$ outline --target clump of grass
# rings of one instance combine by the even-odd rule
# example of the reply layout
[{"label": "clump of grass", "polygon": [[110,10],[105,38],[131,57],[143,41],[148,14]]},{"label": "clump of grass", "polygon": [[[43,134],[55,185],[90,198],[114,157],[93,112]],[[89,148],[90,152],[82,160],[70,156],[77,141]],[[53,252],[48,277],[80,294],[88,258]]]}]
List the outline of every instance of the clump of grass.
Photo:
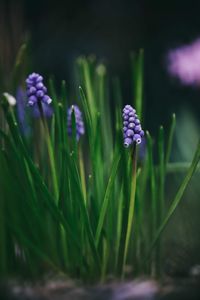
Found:
[{"label": "clump of grass", "polygon": [[[94,60],[79,58],[76,64],[79,78],[78,97],[71,103],[67,94],[65,81],[62,82],[61,93],[58,97],[52,79],[48,86],[54,113],[48,120],[41,111],[41,118],[31,119],[31,134],[25,136],[19,125],[17,111],[14,107],[9,105],[5,97],[1,96],[0,165],[0,243],[1,247],[0,266],[1,276],[29,274],[34,277],[52,271],[64,273],[73,278],[79,278],[85,281],[104,280],[110,275],[125,278],[127,267],[130,267],[132,277],[140,274],[159,275],[161,271],[163,243],[163,232],[189,183],[200,159],[200,144],[199,142],[192,162],[169,207],[167,207],[165,185],[173,139],[175,124],[175,115],[172,116],[171,125],[167,139],[162,125],[159,129],[158,142],[154,140],[147,130],[146,135],[146,152],[137,164],[141,149],[139,144],[127,149],[123,146],[122,125],[122,100],[119,81],[113,80],[113,94],[116,99],[110,106],[108,80],[105,65],[95,65]],[[143,52],[140,52],[133,60],[134,85],[135,97],[129,103],[138,109],[139,115],[143,124]],[[70,137],[67,133],[67,110],[74,102],[78,103],[83,115],[86,134],[77,139],[76,116],[73,108],[71,111]],[[158,152],[158,160],[155,165],[153,152],[156,147]],[[170,164],[170,173],[174,165]]]}]

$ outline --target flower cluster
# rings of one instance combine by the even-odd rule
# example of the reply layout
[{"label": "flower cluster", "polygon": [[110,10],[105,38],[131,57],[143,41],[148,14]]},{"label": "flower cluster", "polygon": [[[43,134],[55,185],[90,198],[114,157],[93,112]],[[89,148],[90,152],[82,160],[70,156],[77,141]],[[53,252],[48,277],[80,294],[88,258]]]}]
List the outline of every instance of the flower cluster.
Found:
[{"label": "flower cluster", "polygon": [[135,142],[137,143],[135,144],[140,144],[144,135],[144,131],[142,130],[140,122],[136,113],[136,110],[131,107],[130,105],[126,105],[123,110],[123,126],[124,146],[127,147],[128,147]]},{"label": "flower cluster", "polygon": [[49,105],[52,101],[52,100],[47,94],[47,89],[43,83],[43,77],[40,75],[36,73],[31,73],[26,80],[27,87],[28,105],[31,106],[38,103],[39,101],[42,103],[48,104]]},{"label": "flower cluster", "polygon": [[78,106],[77,105],[73,105],[68,109],[67,116],[67,127],[68,133],[71,137],[72,133],[72,113],[74,110],[76,125],[76,137],[77,141],[81,138],[79,137],[85,133],[84,125],[82,117],[82,114]]},{"label": "flower cluster", "polygon": [[[39,107],[34,104],[40,104],[46,117],[51,117],[53,113],[52,108],[48,105],[53,101],[47,94],[47,89],[43,83],[43,77],[36,73],[31,73],[26,80],[27,87],[28,105],[33,107],[33,116],[37,117],[41,116],[40,115]],[[140,144],[144,135],[144,131],[142,130],[141,125],[135,110],[130,105],[126,105],[123,111],[123,122],[124,146],[128,147],[135,142],[136,144]],[[72,113],[74,112],[76,127],[76,136],[77,142],[85,132],[84,124],[81,111],[77,105],[72,105],[67,111],[67,130],[70,137],[72,134]]]}]

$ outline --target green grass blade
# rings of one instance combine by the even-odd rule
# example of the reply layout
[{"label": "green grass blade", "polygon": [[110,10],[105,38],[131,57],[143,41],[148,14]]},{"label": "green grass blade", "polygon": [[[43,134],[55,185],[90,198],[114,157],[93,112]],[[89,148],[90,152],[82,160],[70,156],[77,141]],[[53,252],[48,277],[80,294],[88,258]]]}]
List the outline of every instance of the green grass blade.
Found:
[{"label": "green grass blade", "polygon": [[98,247],[103,227],[106,214],[110,199],[110,197],[113,187],[117,172],[119,164],[121,158],[121,154],[120,154],[116,151],[113,161],[111,171],[106,189],[105,195],[103,200],[100,212],[97,228],[95,236],[95,243],[97,247]]},{"label": "green grass blade", "polygon": [[[183,172],[187,172],[188,168],[189,168],[190,164],[189,162],[175,162],[171,163],[168,163],[166,167],[166,170],[167,174],[176,173]],[[200,164],[198,164],[197,167],[196,172],[200,172]]]},{"label": "green grass blade", "polygon": [[96,113],[95,109],[96,110],[95,100],[94,89],[92,82],[91,74],[90,65],[89,61],[87,59],[83,59],[82,63],[83,68],[84,82],[86,90],[86,93],[89,105],[89,109],[91,114],[92,119],[94,119]]},{"label": "green grass blade", "polygon": [[133,224],[135,205],[136,186],[136,173],[137,163],[136,146],[133,147],[135,147],[133,150],[133,159],[132,164],[133,164],[132,168],[131,181],[132,179],[131,185],[131,189],[129,205],[128,212],[128,220],[126,234],[124,251],[123,255],[122,274],[122,278],[124,277],[125,273],[125,267],[127,259],[128,252],[130,241],[131,233]]},{"label": "green grass blade", "polygon": [[[164,131],[163,126],[160,126],[159,130],[158,145],[158,155],[159,159],[158,176],[158,195],[157,208],[158,206],[157,213],[157,221],[156,228],[159,228],[163,219],[164,211],[164,195],[165,175],[165,166],[164,147]],[[158,244],[158,246],[156,250],[156,275],[159,276],[161,271],[161,267],[162,249],[162,241],[160,237]]]},{"label": "green grass blade", "polygon": [[147,142],[148,160],[148,165],[150,182],[151,196],[151,232],[150,234],[151,238],[153,237],[155,232],[157,221],[157,216],[156,189],[156,185],[155,170],[153,160],[153,141],[148,131],[146,132]]},{"label": "green grass blade", "polygon": [[122,186],[119,193],[119,200],[117,214],[117,223],[116,236],[115,253],[115,271],[117,274],[117,269],[119,257],[120,243],[122,227],[122,221],[123,203],[123,186]]},{"label": "green grass blade", "polygon": [[79,87],[79,90],[82,102],[85,115],[86,119],[86,123],[88,126],[89,132],[89,136],[93,136],[93,132],[92,119],[91,114],[90,112],[88,103],[85,95],[82,88],[83,87]]},{"label": "green grass blade", "polygon": [[133,86],[134,88],[134,95],[135,107],[138,115],[141,120],[142,118],[143,100],[143,69],[144,53],[143,49],[140,49],[139,53],[136,55],[137,54],[133,54],[131,57],[132,66],[132,70],[134,82]]},{"label": "green grass blade", "polygon": [[23,44],[22,44],[17,54],[15,63],[14,67],[12,71],[12,76],[13,88],[14,86],[13,92],[15,92],[17,87],[18,87],[19,83],[22,78],[24,70],[23,71],[24,64],[27,52],[27,44],[25,43]]},{"label": "green grass blade", "polygon": [[159,226],[161,221],[163,217],[164,207],[164,192],[165,170],[164,151],[164,130],[162,126],[160,126],[159,132],[158,147],[159,165],[159,169],[158,173],[159,175],[159,182],[158,193],[159,197],[158,201],[159,205],[158,218],[158,223],[157,225]]},{"label": "green grass blade", "polygon": [[171,126],[170,128],[169,135],[167,143],[167,146],[165,160],[165,164],[167,165],[169,161],[171,152],[172,145],[174,133],[175,132],[176,120],[176,115],[174,114],[173,113],[172,118]]},{"label": "green grass blade", "polygon": [[150,248],[149,255],[155,246],[161,235],[168,223],[170,219],[174,213],[177,207],[180,202],[185,190],[190,182],[195,171],[197,166],[200,159],[200,141],[199,141],[197,146],[196,151],[194,155],[193,160],[187,173],[178,190],[175,196],[165,217],[155,235],[151,245]]},{"label": "green grass blade", "polygon": [[81,214],[83,218],[84,222],[84,226],[85,226],[88,238],[90,245],[91,251],[92,249],[93,258],[95,262],[97,268],[99,273],[101,269],[100,259],[97,251],[97,247],[96,247],[91,225],[88,214],[85,204],[86,201],[85,201],[82,189],[81,181],[76,164],[74,159],[72,155],[72,157],[70,167],[70,173],[73,181],[74,191],[76,191],[77,195],[77,197],[80,207]]}]

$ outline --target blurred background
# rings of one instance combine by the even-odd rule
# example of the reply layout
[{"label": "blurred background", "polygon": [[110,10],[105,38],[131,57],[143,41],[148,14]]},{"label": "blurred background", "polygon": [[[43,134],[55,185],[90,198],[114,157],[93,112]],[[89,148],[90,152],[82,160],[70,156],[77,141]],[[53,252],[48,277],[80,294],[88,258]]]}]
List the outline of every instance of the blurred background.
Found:
[{"label": "blurred background", "polygon": [[72,84],[74,60],[80,55],[96,54],[98,60],[106,63],[111,76],[117,75],[121,78],[124,100],[126,102],[130,102],[131,95],[130,60],[130,52],[144,47],[145,53],[145,87],[144,91],[146,102],[146,126],[155,132],[158,124],[167,122],[171,113],[180,111],[180,108],[190,111],[198,120],[200,116],[200,88],[185,87],[175,80],[171,79],[166,70],[166,55],[169,49],[191,42],[200,36],[200,22],[199,13],[200,5],[199,1],[192,1],[176,0],[172,1],[140,0],[125,1],[121,0],[76,0],[72,1],[38,0],[0,0],[0,44],[1,68],[5,69],[3,64],[11,65],[15,57],[17,49],[25,37],[30,39],[31,47],[31,53],[33,60],[34,70],[48,75],[53,74],[58,82],[63,79]]}]

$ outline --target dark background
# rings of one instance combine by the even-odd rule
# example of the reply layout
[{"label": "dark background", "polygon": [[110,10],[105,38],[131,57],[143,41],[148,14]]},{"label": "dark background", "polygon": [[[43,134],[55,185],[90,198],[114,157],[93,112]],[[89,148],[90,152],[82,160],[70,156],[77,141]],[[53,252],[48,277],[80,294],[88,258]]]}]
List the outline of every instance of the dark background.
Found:
[{"label": "dark background", "polygon": [[145,78],[144,89],[146,104],[146,126],[155,131],[158,125],[167,123],[172,112],[178,113],[183,106],[187,109],[199,120],[200,114],[200,88],[184,87],[176,80],[170,78],[166,70],[166,54],[169,49],[192,41],[200,35],[200,1],[161,1],[151,0],[147,1],[141,0],[124,1],[120,0],[86,0],[62,1],[32,0],[22,1],[0,0],[1,15],[7,16],[6,23],[10,17],[10,10],[14,7],[14,11],[21,11],[15,21],[17,27],[21,23],[22,32],[28,33],[31,41],[31,52],[33,59],[34,70],[47,75],[54,74],[57,80],[66,79],[70,84],[73,80],[73,64],[76,57],[83,54],[95,54],[99,61],[104,61],[108,67],[108,71],[111,76],[119,75],[122,83],[124,102],[130,102],[131,96],[130,63],[130,52],[144,47],[145,55]]}]

